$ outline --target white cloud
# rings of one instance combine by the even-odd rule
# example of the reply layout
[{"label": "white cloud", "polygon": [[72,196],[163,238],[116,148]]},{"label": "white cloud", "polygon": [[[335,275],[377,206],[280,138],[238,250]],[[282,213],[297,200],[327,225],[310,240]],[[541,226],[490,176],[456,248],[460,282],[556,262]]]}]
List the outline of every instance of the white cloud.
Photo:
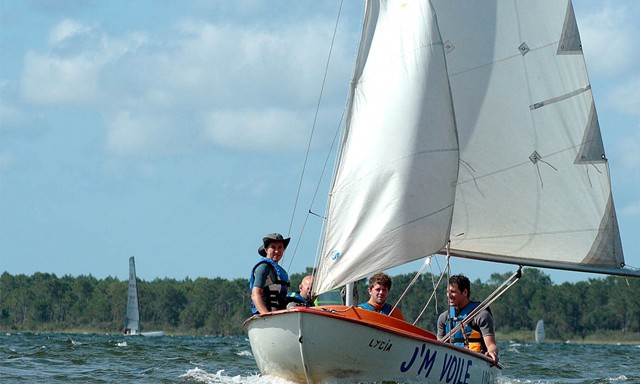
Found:
[{"label": "white cloud", "polygon": [[91,104],[98,100],[98,75],[99,67],[94,60],[86,57],[77,57],[66,59],[44,54],[30,52],[25,59],[25,66],[23,74],[22,91],[24,98],[33,103],[48,104]]},{"label": "white cloud", "polygon": [[[310,127],[323,75],[333,21],[316,19],[293,25],[280,24],[269,28],[260,25],[214,24],[192,19],[183,19],[168,33],[149,35],[139,32],[130,32],[121,36],[110,36],[98,26],[65,19],[49,31],[50,51],[29,51],[26,55],[21,84],[22,95],[30,103],[63,106],[88,106],[100,112],[106,122],[106,149],[121,155],[144,155],[176,152],[174,140],[179,138],[185,147],[204,130],[208,143],[238,150],[258,150],[266,143],[285,142],[284,148],[304,148],[307,133],[302,133],[300,127]],[[334,50],[334,61],[342,68],[351,68],[353,51],[344,52],[345,44],[337,44]],[[327,84],[324,92],[327,100],[332,93],[346,94],[348,78]],[[309,115],[299,117],[300,112],[286,112],[302,110]]]},{"label": "white cloud", "polygon": [[586,60],[588,64],[589,72],[609,76],[617,76],[630,71],[637,72],[640,55],[635,47],[637,46],[637,37],[640,33],[635,13],[622,4],[614,2],[599,2],[596,9],[594,5],[593,13],[578,15],[578,22]]},{"label": "white cloud", "polygon": [[161,115],[152,115],[137,113],[133,113],[126,111],[120,111],[107,122],[107,131],[106,146],[108,151],[120,155],[154,155],[166,153],[174,153],[181,149],[180,142],[180,130],[176,126],[171,119]]},{"label": "white cloud", "polygon": [[619,140],[617,147],[618,147],[621,155],[622,161],[621,165],[628,169],[630,175],[635,175],[634,178],[640,180],[640,172],[637,171],[640,169],[640,124],[631,128],[636,130],[630,135],[628,135]]},{"label": "white cloud", "polygon": [[205,137],[218,146],[234,149],[250,149],[269,152],[277,152],[285,149],[302,148],[308,136],[307,124],[293,112],[279,109],[256,110],[250,109],[239,109],[232,111],[217,111],[210,114],[207,119],[205,131]]},{"label": "white cloud", "polygon": [[632,217],[640,217],[640,201],[636,201],[623,207],[621,211],[621,214],[625,216]]},{"label": "white cloud", "polygon": [[64,41],[79,35],[84,35],[92,31],[92,27],[90,26],[70,19],[66,19],[56,25],[51,31],[49,35],[49,43],[52,45],[57,45],[63,43]]},{"label": "white cloud", "polygon": [[3,100],[0,104],[0,120],[3,124],[0,124],[0,132],[9,128],[20,125],[28,119],[20,108],[14,105],[8,103]]},{"label": "white cloud", "polygon": [[630,79],[623,83],[617,85],[611,89],[607,97],[607,104],[612,105],[617,111],[636,116],[640,116],[640,73],[639,75]]}]

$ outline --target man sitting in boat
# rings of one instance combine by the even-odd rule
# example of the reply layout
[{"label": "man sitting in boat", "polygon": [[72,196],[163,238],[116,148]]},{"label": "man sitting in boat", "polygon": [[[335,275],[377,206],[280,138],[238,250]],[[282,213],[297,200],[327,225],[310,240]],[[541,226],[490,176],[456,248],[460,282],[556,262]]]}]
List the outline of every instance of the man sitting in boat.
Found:
[{"label": "man sitting in boat", "polygon": [[[489,310],[485,309],[474,316],[469,323],[464,326],[462,330],[457,331],[450,339],[454,345],[465,347],[477,352],[482,353],[493,359],[496,364],[498,361],[498,347],[495,340],[494,321],[492,315]],[[437,337],[441,340],[455,327],[473,311],[480,303],[476,302],[470,300],[470,281],[466,276],[460,275],[454,275],[449,278],[448,285],[448,294],[450,310],[439,315],[437,326]]]},{"label": "man sitting in boat", "polygon": [[287,272],[278,263],[282,258],[286,248],[290,241],[290,238],[284,238],[280,233],[273,233],[263,237],[263,244],[258,249],[258,253],[262,256],[253,268],[250,280],[251,300],[252,314],[265,314],[275,310],[286,308],[286,298],[289,285],[289,278]]},{"label": "man sitting in boat", "polygon": [[399,308],[395,307],[385,302],[390,291],[392,284],[391,278],[386,274],[381,272],[371,276],[369,280],[368,291],[370,295],[368,302],[358,304],[358,307],[365,309],[374,311],[394,317],[403,320],[405,319]]},{"label": "man sitting in boat", "polygon": [[311,290],[313,282],[313,275],[306,275],[302,280],[299,286],[299,291],[295,292],[292,292],[287,295],[287,302],[288,300],[287,308],[291,308],[297,306],[314,306],[315,297],[310,297]]}]

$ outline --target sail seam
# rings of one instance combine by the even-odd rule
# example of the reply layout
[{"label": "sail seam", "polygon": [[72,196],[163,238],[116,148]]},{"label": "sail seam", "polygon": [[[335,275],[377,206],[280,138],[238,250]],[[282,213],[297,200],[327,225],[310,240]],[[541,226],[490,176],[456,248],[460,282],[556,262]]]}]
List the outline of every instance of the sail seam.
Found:
[{"label": "sail seam", "polygon": [[559,231],[539,232],[534,232],[517,234],[497,236],[468,237],[465,237],[465,241],[470,240],[496,239],[513,238],[528,236],[544,236],[560,234],[573,233],[598,232],[600,228],[591,229],[585,228],[587,229],[580,229]]},{"label": "sail seam", "polygon": [[393,232],[398,229],[409,225],[424,219],[425,218],[432,216],[447,210],[454,206],[452,205],[454,204],[450,204],[438,210],[432,212],[428,214],[410,221],[409,221],[402,225],[392,229],[392,230],[388,232]]},{"label": "sail seam", "polygon": [[335,185],[330,194],[334,194],[338,191],[347,189],[373,174],[379,173],[380,169],[384,169],[393,168],[389,165],[395,163],[404,161],[409,158],[416,157],[420,155],[433,154],[440,153],[459,152],[459,148],[443,148],[439,149],[430,149],[421,151],[417,151],[410,154],[406,156],[398,157],[394,159],[390,159],[387,163],[381,164],[368,172],[364,173],[356,179],[340,185]]}]

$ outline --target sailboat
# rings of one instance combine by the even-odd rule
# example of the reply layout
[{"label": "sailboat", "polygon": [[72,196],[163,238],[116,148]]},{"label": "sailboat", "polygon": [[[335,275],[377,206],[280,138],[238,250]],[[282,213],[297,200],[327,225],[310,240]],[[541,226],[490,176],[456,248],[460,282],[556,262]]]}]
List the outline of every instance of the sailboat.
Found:
[{"label": "sailboat", "polygon": [[[349,89],[344,131],[330,193],[313,291],[317,294],[348,285],[379,271],[434,255],[536,267],[640,277],[639,271],[626,268],[611,189],[609,171],[571,0],[512,1],[508,0],[465,1],[461,0],[366,0],[360,44]],[[431,332],[404,321],[352,306],[335,305],[281,310],[248,318],[244,325],[260,372],[300,383],[399,381],[487,383],[496,380],[502,367],[482,355],[440,340]],[[505,282],[507,289],[520,277],[516,272],[513,281]]]},{"label": "sailboat", "polygon": [[164,331],[141,332],[140,314],[137,285],[137,281],[134,257],[129,257],[129,278],[128,295],[125,319],[125,325],[122,332],[126,335],[139,335],[151,337],[164,335]]},{"label": "sailboat", "polygon": [[546,333],[545,335],[544,321],[541,319],[537,322],[534,335],[536,343],[542,343],[545,341]]}]

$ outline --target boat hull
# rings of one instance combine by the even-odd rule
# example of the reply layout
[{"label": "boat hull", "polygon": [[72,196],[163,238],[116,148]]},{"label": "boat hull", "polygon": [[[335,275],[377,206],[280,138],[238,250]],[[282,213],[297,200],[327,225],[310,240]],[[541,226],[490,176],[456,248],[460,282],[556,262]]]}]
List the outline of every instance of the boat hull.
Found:
[{"label": "boat hull", "polygon": [[482,355],[437,341],[433,334],[400,320],[360,308],[340,306],[326,306],[314,308],[297,308],[249,318],[244,324],[245,330],[248,334],[253,354],[260,371],[264,374],[297,382],[320,383],[324,382],[413,381],[432,383],[487,383],[495,381],[499,368],[491,364],[490,360]]},{"label": "boat hull", "polygon": [[164,332],[162,331],[151,331],[149,332],[143,332],[139,333],[143,336],[148,337],[159,337],[164,336]]}]

